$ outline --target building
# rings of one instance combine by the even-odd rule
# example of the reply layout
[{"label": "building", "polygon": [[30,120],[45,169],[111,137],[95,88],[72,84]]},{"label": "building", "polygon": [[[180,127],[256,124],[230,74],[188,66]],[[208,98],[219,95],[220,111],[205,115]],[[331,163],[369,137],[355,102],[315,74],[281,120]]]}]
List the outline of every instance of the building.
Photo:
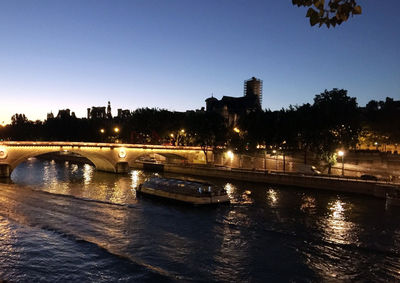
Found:
[{"label": "building", "polygon": [[110,101],[108,101],[107,111],[106,108],[107,107],[97,107],[87,108],[87,118],[90,119],[112,119],[111,108]]},{"label": "building", "polygon": [[47,113],[47,119],[54,119],[54,113],[53,115],[52,111],[49,113]]},{"label": "building", "polygon": [[258,98],[259,106],[261,110],[262,100],[262,87],[263,83],[262,80],[253,77],[250,79],[245,81],[244,84],[244,96],[247,97],[254,97],[254,96]]},{"label": "building", "polygon": [[241,115],[254,111],[258,111],[261,110],[262,96],[262,80],[252,77],[251,79],[244,81],[244,97],[237,97],[223,96],[221,100],[219,100],[213,96],[206,99],[206,111],[219,113],[220,115],[224,117],[227,126],[232,127],[237,126],[238,121]]},{"label": "building", "polygon": [[117,118],[124,120],[124,119],[128,119],[131,115],[131,113],[129,109],[124,110],[122,109],[118,109],[117,112],[118,110]]},{"label": "building", "polygon": [[70,109],[62,109],[64,110],[59,110],[57,115],[56,118],[59,119],[76,118],[76,117],[75,113],[70,111]]}]

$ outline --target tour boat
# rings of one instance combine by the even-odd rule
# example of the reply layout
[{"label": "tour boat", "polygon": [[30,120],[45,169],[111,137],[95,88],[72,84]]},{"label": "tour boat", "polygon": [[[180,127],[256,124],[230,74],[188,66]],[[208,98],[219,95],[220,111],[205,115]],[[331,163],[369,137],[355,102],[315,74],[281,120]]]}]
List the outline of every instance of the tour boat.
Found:
[{"label": "tour boat", "polygon": [[229,198],[225,190],[208,183],[206,183],[195,181],[191,181],[169,178],[152,177],[148,179],[138,187],[137,192],[144,194],[183,202],[196,205],[209,204],[215,204],[229,202]]}]

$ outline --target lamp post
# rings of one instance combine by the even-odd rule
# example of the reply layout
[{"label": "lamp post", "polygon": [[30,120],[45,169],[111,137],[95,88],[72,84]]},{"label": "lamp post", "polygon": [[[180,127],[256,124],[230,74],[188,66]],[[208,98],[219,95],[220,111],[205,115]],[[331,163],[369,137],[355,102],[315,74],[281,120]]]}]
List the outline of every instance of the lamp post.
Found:
[{"label": "lamp post", "polygon": [[344,176],[344,151],[340,150],[339,152],[338,150],[338,155],[341,157],[342,161],[342,176]]},{"label": "lamp post", "polygon": [[98,131],[100,131],[101,139],[102,142],[105,142],[105,136],[104,138],[105,134],[105,130],[106,129],[102,128]]},{"label": "lamp post", "polygon": [[278,163],[277,156],[277,152],[278,151],[274,150],[271,152],[275,155],[276,167],[276,172],[278,169]]},{"label": "lamp post", "polygon": [[233,163],[232,165],[233,162],[234,154],[230,149],[226,154],[227,154],[227,156],[230,160],[230,167],[232,167]]},{"label": "lamp post", "polygon": [[115,134],[115,138],[114,142],[116,143],[120,143],[119,137],[120,129],[120,128],[116,126],[113,130]]}]

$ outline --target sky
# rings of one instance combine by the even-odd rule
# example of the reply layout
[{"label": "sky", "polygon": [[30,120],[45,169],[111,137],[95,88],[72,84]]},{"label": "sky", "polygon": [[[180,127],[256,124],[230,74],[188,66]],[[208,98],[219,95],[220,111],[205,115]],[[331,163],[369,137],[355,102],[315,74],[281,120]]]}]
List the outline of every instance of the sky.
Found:
[{"label": "sky", "polygon": [[219,99],[225,95],[238,97],[243,95],[243,81],[254,76],[263,80],[263,108],[274,110],[313,102],[314,95],[333,88],[343,88],[363,106],[372,99],[383,100],[387,97],[400,98],[400,0],[358,0],[364,13],[333,29],[311,27],[305,15],[307,9],[293,6],[291,0],[270,1],[260,0],[94,0],[37,0],[2,0],[0,4],[0,121],[8,123],[14,113],[24,113],[30,120],[45,119],[47,113],[69,108],[79,117],[86,117],[86,108],[94,106],[106,106],[109,100],[115,116],[118,108],[134,110],[141,107],[154,107],[179,111],[205,107],[205,99],[212,95]]}]

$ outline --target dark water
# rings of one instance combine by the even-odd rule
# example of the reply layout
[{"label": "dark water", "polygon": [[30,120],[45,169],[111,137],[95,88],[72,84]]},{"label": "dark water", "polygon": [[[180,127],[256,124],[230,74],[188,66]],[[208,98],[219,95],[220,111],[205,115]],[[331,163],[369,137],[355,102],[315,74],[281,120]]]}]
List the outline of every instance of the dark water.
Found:
[{"label": "dark water", "polygon": [[211,180],[226,187],[231,198],[231,204],[215,207],[192,207],[136,196],[135,188],[149,173],[135,171],[123,176],[97,172],[90,166],[31,159],[20,165],[12,174],[12,184],[0,183],[0,279],[13,282],[54,281],[138,282],[189,281],[240,281],[263,282],[286,281],[302,282],[313,281],[400,281],[400,207],[387,207],[383,200],[361,196],[332,193],[221,180]]}]

